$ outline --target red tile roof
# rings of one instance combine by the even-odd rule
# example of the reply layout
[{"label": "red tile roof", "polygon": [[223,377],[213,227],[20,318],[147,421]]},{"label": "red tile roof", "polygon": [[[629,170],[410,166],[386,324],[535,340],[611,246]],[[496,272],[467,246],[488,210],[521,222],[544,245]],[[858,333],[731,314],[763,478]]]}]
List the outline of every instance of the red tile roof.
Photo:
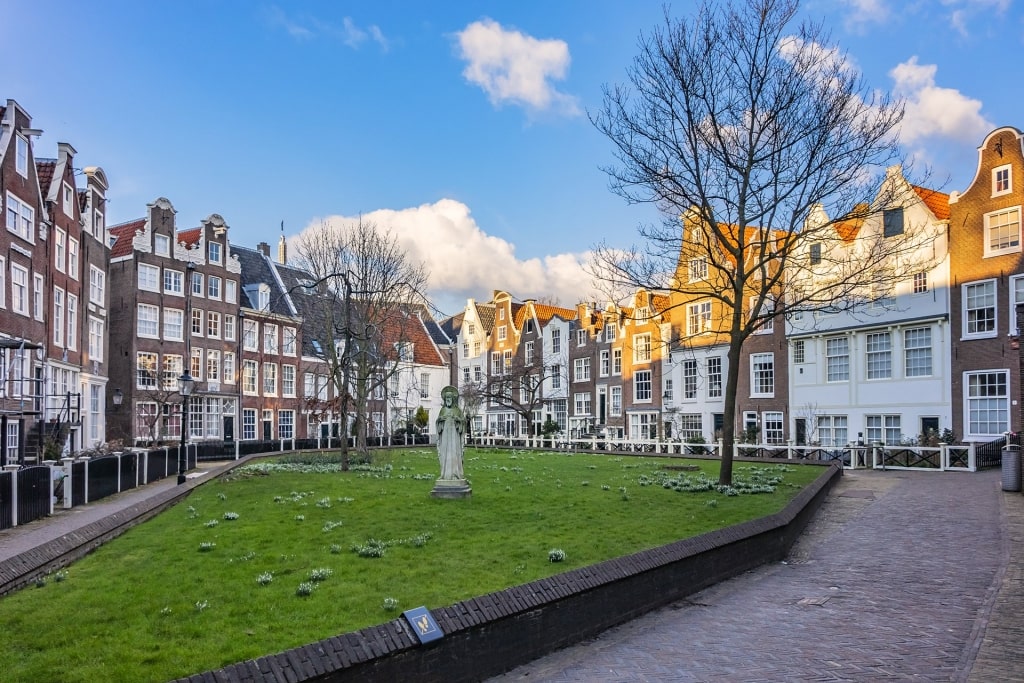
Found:
[{"label": "red tile roof", "polygon": [[564,308],[543,304],[535,304],[534,308],[538,319],[541,325],[548,323],[553,317],[558,316],[567,321],[576,319],[577,315],[576,310],[572,309]]},{"label": "red tile roof", "polygon": [[946,220],[950,217],[949,200],[949,195],[945,193],[914,185],[912,187],[925,204],[939,220]]},{"label": "red tile roof", "polygon": [[199,241],[202,231],[199,227],[177,232],[177,242],[183,244],[188,248],[195,248]]},{"label": "red tile roof", "polygon": [[36,165],[37,175],[39,182],[41,193],[44,198],[48,195],[49,191],[55,172],[56,164],[56,160],[44,159],[46,160],[36,159]]},{"label": "red tile roof", "polygon": [[136,234],[144,230],[147,219],[138,219],[110,227],[109,230],[115,241],[111,247],[110,258],[114,258],[126,256],[131,254],[133,250],[133,240]]}]

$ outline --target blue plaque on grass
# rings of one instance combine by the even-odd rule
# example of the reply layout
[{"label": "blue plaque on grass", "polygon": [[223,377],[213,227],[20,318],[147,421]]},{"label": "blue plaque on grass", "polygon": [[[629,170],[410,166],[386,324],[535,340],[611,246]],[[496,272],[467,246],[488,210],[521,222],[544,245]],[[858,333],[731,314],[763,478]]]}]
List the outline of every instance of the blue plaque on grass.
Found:
[{"label": "blue plaque on grass", "polygon": [[426,607],[417,607],[403,612],[403,615],[414,631],[421,644],[427,643],[440,638],[444,635],[434,618]]}]

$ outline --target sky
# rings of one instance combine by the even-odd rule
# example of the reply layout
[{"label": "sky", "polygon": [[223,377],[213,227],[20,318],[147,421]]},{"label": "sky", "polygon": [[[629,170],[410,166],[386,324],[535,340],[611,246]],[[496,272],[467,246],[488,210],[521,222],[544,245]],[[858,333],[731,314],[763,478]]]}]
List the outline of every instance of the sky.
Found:
[{"label": "sky", "polygon": [[[626,247],[638,242],[637,226],[660,220],[651,206],[629,204],[609,191],[605,168],[614,163],[611,145],[588,119],[601,108],[603,87],[625,82],[641,35],[662,23],[666,6],[673,17],[692,16],[697,3],[638,0],[524,0],[496,2],[181,0],[173,2],[0,0],[0,100],[15,99],[44,133],[35,141],[36,156],[55,157],[58,141],[76,147],[76,167],[101,166],[110,180],[108,225],[144,217],[148,203],[165,196],[176,207],[179,230],[194,227],[213,212],[225,217],[231,242],[252,248],[263,240],[275,246],[282,231],[293,242],[308,226],[364,219],[389,232],[430,274],[428,295],[442,315],[460,312],[469,298],[487,302],[496,289],[569,307],[594,296],[583,265],[595,244]],[[902,97],[907,105],[900,138],[917,169],[930,168],[932,187],[946,192],[968,188],[977,166],[977,148],[989,132],[1000,126],[1024,127],[1024,94],[1018,70],[1024,42],[1024,0],[804,0],[800,15],[821,22],[870,87]]]}]

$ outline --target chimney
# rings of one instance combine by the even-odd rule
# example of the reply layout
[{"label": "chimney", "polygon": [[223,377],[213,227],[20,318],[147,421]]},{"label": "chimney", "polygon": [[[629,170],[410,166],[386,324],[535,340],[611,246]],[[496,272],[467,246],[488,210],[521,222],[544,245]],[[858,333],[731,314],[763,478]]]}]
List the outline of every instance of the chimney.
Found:
[{"label": "chimney", "polygon": [[264,256],[269,258],[270,254],[270,248],[268,243],[264,242],[260,242],[257,246],[257,251]]},{"label": "chimney", "polygon": [[285,236],[282,234],[279,239],[277,259],[279,263],[283,265],[287,263],[287,245]]}]

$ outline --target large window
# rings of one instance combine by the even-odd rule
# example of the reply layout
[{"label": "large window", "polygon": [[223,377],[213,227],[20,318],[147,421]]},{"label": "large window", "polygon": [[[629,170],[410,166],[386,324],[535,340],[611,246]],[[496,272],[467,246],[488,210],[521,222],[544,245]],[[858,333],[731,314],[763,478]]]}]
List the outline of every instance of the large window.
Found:
[{"label": "large window", "polygon": [[59,287],[55,287],[53,294],[53,313],[54,317],[53,324],[53,341],[56,346],[60,347],[64,346],[64,303],[65,291]]},{"label": "large window", "polygon": [[256,321],[248,320],[243,320],[243,348],[248,351],[257,351],[258,349],[257,343],[258,329],[258,324]]},{"label": "large window", "polygon": [[28,269],[13,263],[11,265],[11,310],[16,313],[29,316],[28,299],[28,287],[29,273]]},{"label": "large window", "polygon": [[140,263],[138,266],[138,285],[139,289],[148,291],[159,292],[160,290],[159,280],[160,272],[159,267],[148,264]]},{"label": "large window", "polygon": [[620,416],[622,413],[622,386],[612,386],[609,393],[610,401],[610,415],[615,416]]},{"label": "large window", "polygon": [[184,316],[183,311],[175,309],[164,309],[163,315],[164,319],[164,331],[163,335],[164,339],[178,341],[183,340],[183,322]]},{"label": "large window", "polygon": [[216,339],[220,338],[221,330],[221,313],[210,311],[207,316],[207,331],[206,333],[207,337]]},{"label": "large window", "polygon": [[911,377],[928,376],[932,374],[932,353],[930,327],[906,329],[904,333],[905,375]]},{"label": "large window", "polygon": [[849,343],[848,338],[844,337],[831,338],[826,340],[826,367],[827,381],[832,382],[845,381],[849,381]]},{"label": "large window", "polygon": [[37,273],[33,273],[33,315],[36,320],[42,321],[44,318],[44,300],[45,280],[42,274]]},{"label": "large window", "polygon": [[242,414],[242,440],[256,440],[256,421],[257,411],[253,409],[243,409]]},{"label": "large window", "polygon": [[722,398],[722,357],[711,357],[707,359],[708,398]]},{"label": "large window", "polygon": [[278,437],[281,439],[290,439],[294,438],[294,410],[278,410]]},{"label": "large window", "polygon": [[774,357],[773,353],[751,354],[751,397],[770,397],[774,396]]},{"label": "large window", "polygon": [[989,213],[984,216],[985,228],[984,256],[989,257],[1003,254],[1020,252],[1020,206]]},{"label": "large window", "polygon": [[297,352],[297,332],[295,327],[283,327],[283,335],[282,352],[286,355],[295,356]]},{"label": "large window", "polygon": [[54,249],[55,253],[54,262],[55,268],[60,272],[65,272],[67,243],[67,232],[57,227],[54,232]]},{"label": "large window", "polygon": [[277,363],[263,363],[263,394],[269,396],[275,396],[277,393]]},{"label": "large window", "polygon": [[263,349],[265,353],[272,354],[278,354],[278,326],[274,324],[264,323],[263,342]]},{"label": "large window", "polygon": [[683,381],[683,399],[694,399],[697,397],[698,385],[698,374],[697,361],[692,359],[684,360],[682,367]]},{"label": "large window", "polygon": [[6,221],[7,229],[11,232],[30,242],[34,242],[34,208],[8,192],[6,196],[7,202]]},{"label": "large window", "polygon": [[591,415],[591,395],[588,391],[587,393],[576,393],[574,396],[575,410],[574,415]]},{"label": "large window", "polygon": [[634,353],[634,363],[650,362],[652,356],[651,341],[651,335],[648,333],[642,334],[634,335],[633,339]]},{"label": "large window", "polygon": [[208,382],[215,383],[219,383],[221,379],[221,362],[220,351],[215,349],[208,349],[206,355],[206,378]]},{"label": "large window", "polygon": [[209,263],[218,264],[221,262],[222,247],[221,243],[211,242],[208,245]]},{"label": "large window", "polygon": [[289,397],[294,397],[296,390],[296,367],[293,365],[281,365],[282,377],[282,396]]},{"label": "large window", "polygon": [[104,335],[104,322],[100,319],[90,316],[89,321],[89,327],[88,350],[89,360],[103,362]]},{"label": "large window", "polygon": [[764,443],[771,444],[780,444],[784,443],[784,421],[782,412],[765,412],[763,416],[764,428]]},{"label": "large window", "polygon": [[90,301],[102,307],[105,301],[105,272],[93,265],[90,265]]},{"label": "large window", "polygon": [[175,295],[179,295],[183,294],[183,286],[184,274],[180,271],[165,269],[163,273],[164,286],[163,287],[165,293]]},{"label": "large window", "polygon": [[599,375],[602,377],[606,377],[610,375],[611,366],[610,351],[608,350],[601,350],[599,356]]},{"label": "large window", "polygon": [[20,135],[17,135],[15,139],[16,141],[16,151],[15,160],[16,172],[23,177],[28,178],[29,156],[29,147],[28,140]]},{"label": "large window", "polygon": [[825,415],[817,417],[817,434],[820,445],[829,447],[844,446],[848,443],[848,418],[844,415]]},{"label": "large window", "polygon": [[236,370],[235,365],[235,352],[224,352],[223,357],[223,372],[224,382],[228,384],[235,384],[236,382],[235,374]]},{"label": "large window", "polygon": [[997,315],[996,302],[996,280],[987,280],[981,282],[971,283],[963,285],[964,316],[963,323],[964,337],[990,337],[996,334]]},{"label": "large window", "polygon": [[221,299],[221,284],[222,282],[221,278],[212,275],[208,277],[207,284],[208,282],[207,295],[209,299]]},{"label": "large window", "polygon": [[1010,321],[1010,326],[1009,331],[1011,335],[1019,335],[1021,332],[1021,321],[1017,319],[1016,311],[1017,305],[1024,304],[1024,276],[1016,276],[1010,278],[1010,303],[1009,307]]},{"label": "large window", "polygon": [[622,348],[612,349],[612,375],[622,375]]},{"label": "large window", "polygon": [[634,400],[637,402],[650,402],[653,396],[652,381],[652,374],[650,370],[643,370],[634,372]]},{"label": "large window", "polygon": [[702,417],[700,414],[681,414],[679,424],[679,437],[684,441],[688,441],[698,438],[703,438]]},{"label": "large window", "polygon": [[710,331],[712,320],[712,303],[708,301],[687,304],[687,335],[691,336]]},{"label": "large window", "polygon": [[866,436],[868,443],[874,443],[879,442],[889,446],[899,444],[902,438],[901,427],[901,419],[899,415],[866,415]]},{"label": "large window", "polygon": [[552,353],[556,354],[560,353],[561,349],[561,330],[556,328],[551,330],[551,343]]},{"label": "large window", "polygon": [[137,311],[137,333],[139,337],[158,338],[159,334],[159,309],[155,306],[144,304],[138,304]]},{"label": "large window", "polygon": [[178,387],[178,379],[182,374],[183,366],[182,364],[183,360],[181,355],[175,354],[164,354],[162,360],[162,372],[161,389],[172,392],[177,391]]},{"label": "large window", "polygon": [[243,360],[242,373],[242,377],[243,393],[253,395],[257,394],[257,380],[258,368],[256,360]]},{"label": "large window", "polygon": [[157,385],[157,354],[149,352],[137,352],[137,380],[136,384],[138,389],[156,389]]},{"label": "large window", "polygon": [[884,237],[890,237],[903,234],[904,230],[904,212],[902,207],[896,207],[898,208],[886,209],[883,212],[883,231]]},{"label": "large window", "polygon": [[967,392],[967,403],[966,407],[968,428],[968,436],[999,436],[1009,430],[1009,398],[1008,373],[1004,371],[968,372],[966,378]]},{"label": "large window", "polygon": [[591,379],[590,368],[590,358],[578,358],[574,360],[574,381],[588,381]]},{"label": "large window", "polygon": [[887,379],[892,377],[891,335],[887,332],[880,333],[870,333],[866,335],[865,343],[867,374],[867,379]]}]

